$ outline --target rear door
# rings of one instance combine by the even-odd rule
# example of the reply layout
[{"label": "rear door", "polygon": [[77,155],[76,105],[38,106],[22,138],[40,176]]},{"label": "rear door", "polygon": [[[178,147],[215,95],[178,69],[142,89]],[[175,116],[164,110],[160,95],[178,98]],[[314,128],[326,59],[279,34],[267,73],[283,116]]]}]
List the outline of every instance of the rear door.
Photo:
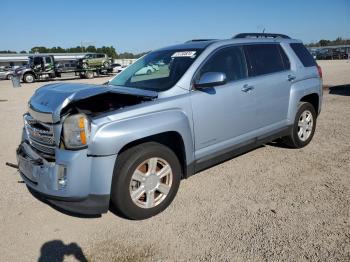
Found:
[{"label": "rear door", "polygon": [[256,127],[259,129],[263,128],[260,133],[265,133],[269,129],[273,130],[286,125],[287,119],[291,83],[295,77],[290,70],[290,62],[279,43],[265,43],[261,44],[253,44],[245,46],[245,53],[248,61],[248,65],[250,80],[248,84],[252,86],[256,101]]},{"label": "rear door", "polygon": [[104,60],[105,56],[104,54],[97,54],[96,65],[99,66],[103,65]]}]

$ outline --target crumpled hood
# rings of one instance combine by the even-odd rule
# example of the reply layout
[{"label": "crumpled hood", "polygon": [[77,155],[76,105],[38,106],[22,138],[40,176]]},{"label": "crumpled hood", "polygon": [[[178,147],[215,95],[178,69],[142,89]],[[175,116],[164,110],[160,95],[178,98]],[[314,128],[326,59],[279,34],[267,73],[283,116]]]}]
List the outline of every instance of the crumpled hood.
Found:
[{"label": "crumpled hood", "polygon": [[115,93],[124,94],[148,98],[149,99],[157,98],[158,94],[157,92],[119,86],[105,85],[99,85],[71,83],[57,83],[45,85],[39,88],[30,99],[29,104],[30,109],[42,113],[47,113],[52,114],[52,119],[53,123],[59,122],[61,110],[71,103],[94,96],[106,93]]}]

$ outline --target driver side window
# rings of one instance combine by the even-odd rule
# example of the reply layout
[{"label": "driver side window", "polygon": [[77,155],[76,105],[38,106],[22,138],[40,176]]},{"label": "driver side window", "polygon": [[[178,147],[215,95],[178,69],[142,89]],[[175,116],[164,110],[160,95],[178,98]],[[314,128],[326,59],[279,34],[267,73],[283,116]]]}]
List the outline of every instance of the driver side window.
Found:
[{"label": "driver side window", "polygon": [[199,77],[203,75],[204,73],[209,72],[220,72],[226,74],[226,82],[243,79],[248,77],[248,73],[246,61],[243,48],[240,46],[234,46],[230,47],[227,47],[219,50],[213,54],[200,70]]}]

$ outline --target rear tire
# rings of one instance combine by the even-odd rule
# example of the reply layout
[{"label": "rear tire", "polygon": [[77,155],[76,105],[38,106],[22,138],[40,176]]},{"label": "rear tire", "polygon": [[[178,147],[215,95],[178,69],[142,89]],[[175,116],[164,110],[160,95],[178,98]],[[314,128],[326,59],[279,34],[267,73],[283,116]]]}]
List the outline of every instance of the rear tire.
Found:
[{"label": "rear tire", "polygon": [[7,80],[10,80],[14,77],[12,76],[14,75],[10,74],[8,75],[7,76]]},{"label": "rear tire", "polygon": [[115,165],[112,183],[111,198],[111,206],[112,210],[119,215],[128,219],[139,220],[151,217],[161,212],[168,207],[173,200],[178,190],[181,177],[181,165],[175,153],[167,147],[161,144],[153,142],[149,142],[127,149],[119,155]]},{"label": "rear tire", "polygon": [[92,71],[87,71],[86,70],[85,75],[87,79],[91,79],[94,78],[94,72]]},{"label": "rear tire", "polygon": [[316,112],[312,104],[307,102],[300,102],[298,106],[298,110],[296,114],[291,134],[283,139],[284,144],[292,148],[300,148],[304,147],[309,144],[312,139],[313,138],[316,126],[316,121],[317,117]]}]

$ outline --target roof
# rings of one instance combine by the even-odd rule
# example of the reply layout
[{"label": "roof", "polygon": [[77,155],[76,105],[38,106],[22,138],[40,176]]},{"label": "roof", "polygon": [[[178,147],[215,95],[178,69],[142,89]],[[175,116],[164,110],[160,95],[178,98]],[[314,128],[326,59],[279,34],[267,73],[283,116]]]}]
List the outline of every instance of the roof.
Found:
[{"label": "roof", "polygon": [[274,38],[265,38],[261,37],[257,38],[252,38],[248,37],[250,38],[234,38],[230,39],[212,40],[211,39],[207,40],[200,40],[202,39],[188,41],[184,43],[170,46],[159,49],[158,50],[158,51],[165,50],[176,50],[197,49],[204,49],[211,45],[215,43],[216,45],[225,44],[236,44],[243,43],[241,44],[252,43],[263,43],[261,42],[268,43],[279,43],[284,42],[288,43],[297,42],[302,42],[299,40],[288,38],[284,38],[280,37]]}]

